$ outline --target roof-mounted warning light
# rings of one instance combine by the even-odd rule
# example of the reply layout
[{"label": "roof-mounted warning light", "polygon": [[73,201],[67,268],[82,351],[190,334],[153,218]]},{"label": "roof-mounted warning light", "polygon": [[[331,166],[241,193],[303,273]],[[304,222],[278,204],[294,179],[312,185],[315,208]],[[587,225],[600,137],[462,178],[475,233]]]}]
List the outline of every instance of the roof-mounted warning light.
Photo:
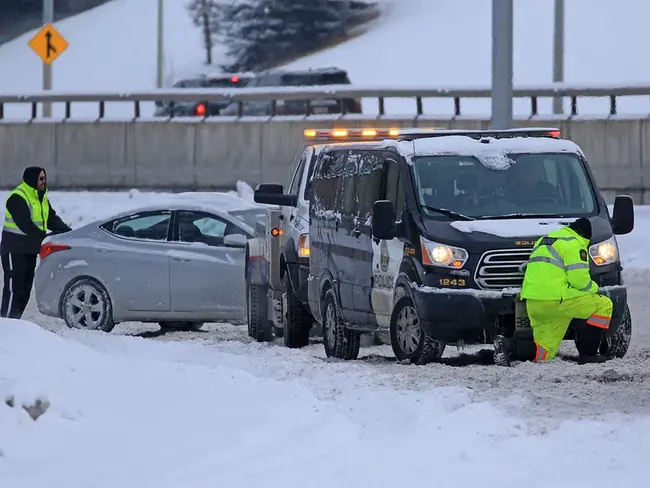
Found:
[{"label": "roof-mounted warning light", "polygon": [[420,132],[439,130],[434,128],[426,129],[413,129],[409,128],[405,129],[391,128],[358,128],[346,129],[342,128],[338,129],[308,129],[304,130],[304,137],[307,139],[320,142],[339,141],[380,141],[386,139],[397,139],[403,134],[409,133],[409,131],[416,130]]},{"label": "roof-mounted warning light", "polygon": [[417,128],[401,131],[399,139],[404,140],[413,140],[421,138],[425,138],[449,136],[464,136],[476,139],[482,139],[489,138],[500,139],[520,137],[528,138],[526,137],[553,138],[558,139],[562,136],[560,130],[556,128],[531,127],[529,128],[521,128],[497,130],[474,130],[452,129],[441,129],[433,131],[427,131]]}]

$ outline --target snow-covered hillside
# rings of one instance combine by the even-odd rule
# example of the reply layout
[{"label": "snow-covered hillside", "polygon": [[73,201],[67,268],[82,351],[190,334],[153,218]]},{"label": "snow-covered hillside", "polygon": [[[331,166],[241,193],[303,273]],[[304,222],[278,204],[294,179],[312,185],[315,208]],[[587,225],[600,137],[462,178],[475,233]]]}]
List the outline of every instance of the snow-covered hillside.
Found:
[{"label": "snow-covered hillside", "polygon": [[[489,85],[491,68],[491,0],[380,0],[388,11],[370,26],[366,34],[329,50],[295,61],[287,66],[299,68],[338,66],[348,70],[354,84],[392,86],[446,86]],[[55,25],[71,44],[68,50],[54,62],[54,88],[64,90],[144,90],[155,87],[156,47],[156,0],[114,0],[105,5],[61,22]],[[645,24],[650,12],[650,3],[637,0],[572,0],[566,2],[566,81],[585,83],[650,83],[650,65],[644,61],[650,36]],[[521,84],[551,83],[553,1],[515,0],[515,82]],[[192,24],[185,8],[187,0],[165,0],[165,37],[168,76],[173,79],[202,70],[203,54],[200,33]],[[0,92],[21,92],[41,89],[41,62],[27,45],[32,32],[0,47]],[[649,97],[619,100],[619,112],[647,114],[650,110]],[[388,114],[415,114],[415,101],[387,100]],[[607,100],[581,100],[578,107],[582,113],[607,113]],[[451,101],[426,101],[425,112],[435,114],[453,114]],[[490,107],[487,101],[464,101],[462,109],[467,114],[489,114]],[[107,115],[132,115],[132,105],[108,104]],[[97,115],[97,106],[77,104],[73,109],[75,115]],[[29,107],[8,107],[7,116],[29,116]],[[376,100],[366,100],[363,109],[368,113],[377,113]],[[528,101],[516,103],[516,113],[528,114]],[[215,49],[215,65],[223,58],[223,51],[218,45]],[[550,103],[543,103],[539,110],[549,112]],[[144,114],[152,113],[153,106],[143,106]],[[55,114],[63,113],[63,107],[55,107]]]}]

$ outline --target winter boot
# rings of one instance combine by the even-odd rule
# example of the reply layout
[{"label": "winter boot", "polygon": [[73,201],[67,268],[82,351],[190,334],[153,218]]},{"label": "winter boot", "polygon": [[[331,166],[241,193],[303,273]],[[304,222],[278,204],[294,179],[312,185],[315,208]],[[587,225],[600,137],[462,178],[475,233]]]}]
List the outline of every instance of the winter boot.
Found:
[{"label": "winter boot", "polygon": [[603,363],[613,358],[601,355],[592,355],[580,354],[578,360],[578,364],[582,365],[586,364]]}]

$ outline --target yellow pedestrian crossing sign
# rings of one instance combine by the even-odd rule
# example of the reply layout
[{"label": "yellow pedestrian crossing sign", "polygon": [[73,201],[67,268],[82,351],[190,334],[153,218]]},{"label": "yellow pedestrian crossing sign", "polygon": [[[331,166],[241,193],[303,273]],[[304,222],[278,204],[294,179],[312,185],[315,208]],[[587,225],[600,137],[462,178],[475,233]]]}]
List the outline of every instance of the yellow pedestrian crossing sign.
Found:
[{"label": "yellow pedestrian crossing sign", "polygon": [[30,40],[29,45],[35,52],[46,64],[50,64],[54,60],[67,49],[68,43],[58,31],[50,24],[47,24]]}]

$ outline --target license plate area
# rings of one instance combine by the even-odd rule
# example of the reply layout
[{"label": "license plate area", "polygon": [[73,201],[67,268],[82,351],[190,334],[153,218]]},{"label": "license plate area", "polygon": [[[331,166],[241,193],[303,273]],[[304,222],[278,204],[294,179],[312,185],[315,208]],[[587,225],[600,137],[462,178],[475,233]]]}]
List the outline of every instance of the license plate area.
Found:
[{"label": "license plate area", "polygon": [[524,301],[520,297],[518,293],[515,299],[515,328],[517,331],[524,330],[531,330],[530,320],[527,314],[526,306]]}]

